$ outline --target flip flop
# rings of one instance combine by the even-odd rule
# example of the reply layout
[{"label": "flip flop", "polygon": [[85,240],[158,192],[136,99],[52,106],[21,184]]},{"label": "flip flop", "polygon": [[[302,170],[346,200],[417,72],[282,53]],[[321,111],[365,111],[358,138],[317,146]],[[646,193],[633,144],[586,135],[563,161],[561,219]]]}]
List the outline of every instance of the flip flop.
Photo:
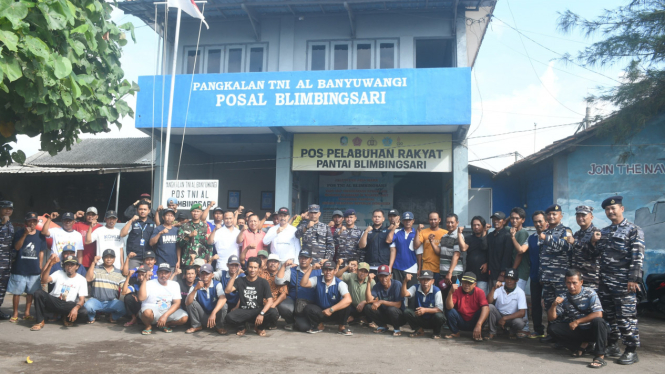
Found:
[{"label": "flip flop", "polygon": [[348,329],[350,328],[346,328],[343,330],[338,330],[338,334],[345,336],[351,336],[353,335],[352,330]]},{"label": "flip flop", "polygon": [[31,327],[30,331],[37,331],[41,330],[44,326],[45,325],[44,322],[41,322]]},{"label": "flip flop", "polygon": [[134,325],[138,323],[135,321],[131,322],[133,321],[128,321],[130,322],[126,322],[123,326],[125,327],[129,327]]},{"label": "flip flop", "polygon": [[24,316],[23,319],[24,320],[26,321],[35,320],[35,317],[31,315],[26,315],[28,316]]},{"label": "flip flop", "polygon": [[[586,365],[590,368],[597,369],[599,369],[607,365],[607,363],[604,359],[599,357],[595,357],[592,362],[588,365]],[[593,365],[596,364],[598,365]]]},{"label": "flip flop", "polygon": [[173,331],[171,327],[165,326],[160,328],[162,329],[161,330],[165,333],[172,333]]},{"label": "flip flop", "polygon": [[152,333],[152,329],[145,329],[143,330],[142,330],[141,334],[144,335],[151,335]]},{"label": "flip flop", "polygon": [[455,334],[449,334],[444,336],[445,339],[449,339],[458,338],[460,337],[459,333]]},{"label": "flip flop", "polygon": [[9,320],[10,323],[17,323],[18,321],[18,317],[11,317]]},{"label": "flip flop", "polygon": [[385,327],[377,327],[373,332],[373,333],[377,333],[378,334],[387,332],[389,330]]},{"label": "flip flop", "polygon": [[393,337],[397,337],[401,336],[401,331],[397,330],[394,330],[393,333]]}]

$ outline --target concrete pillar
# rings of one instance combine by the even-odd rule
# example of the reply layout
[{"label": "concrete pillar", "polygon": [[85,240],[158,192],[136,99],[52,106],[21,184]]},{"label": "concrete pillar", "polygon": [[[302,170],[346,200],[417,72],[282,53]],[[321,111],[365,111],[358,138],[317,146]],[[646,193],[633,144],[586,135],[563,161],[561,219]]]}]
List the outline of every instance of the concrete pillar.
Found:
[{"label": "concrete pillar", "polygon": [[452,167],[453,171],[453,206],[454,212],[458,215],[459,219],[460,225],[469,226],[468,207],[468,190],[469,186],[468,175],[468,155],[467,142],[463,140],[462,144],[457,142],[453,143],[453,163]]},{"label": "concrete pillar", "polygon": [[293,173],[291,169],[292,163],[292,137],[283,137],[280,142],[277,143],[276,154],[276,165],[275,188],[275,211],[281,207],[286,207],[293,211],[292,202],[292,189]]},{"label": "concrete pillar", "polygon": [[162,168],[163,163],[161,159],[159,137],[155,135],[154,147],[155,145],[155,158],[154,160],[155,164],[153,172],[153,182],[152,191],[153,201],[158,202],[162,186],[163,166]]},{"label": "concrete pillar", "polygon": [[469,67],[467,52],[467,45],[466,26],[465,13],[463,8],[459,8],[457,16],[457,21],[455,26],[456,32],[456,67]]}]

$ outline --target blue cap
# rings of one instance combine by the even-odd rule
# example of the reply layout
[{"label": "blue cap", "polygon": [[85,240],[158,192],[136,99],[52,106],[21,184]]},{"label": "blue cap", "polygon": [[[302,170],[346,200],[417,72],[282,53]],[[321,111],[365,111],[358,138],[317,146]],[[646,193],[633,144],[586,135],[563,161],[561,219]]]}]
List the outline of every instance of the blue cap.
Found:
[{"label": "blue cap", "polygon": [[75,217],[73,213],[69,212],[63,214],[62,218],[63,222],[65,220],[75,220]]},{"label": "blue cap", "polygon": [[345,216],[343,217],[347,217],[352,215],[356,215],[356,211],[353,209],[348,209],[346,210],[345,210],[343,215]]},{"label": "blue cap", "polygon": [[545,210],[545,213],[553,212],[561,212],[561,208],[560,205],[556,204],[554,204],[550,206]]},{"label": "blue cap", "polygon": [[411,212],[407,211],[402,214],[402,220],[413,220],[414,218],[414,214]]},{"label": "blue cap", "polygon": [[62,252],[63,252],[67,251],[76,252],[76,249],[74,245],[70,244],[67,244],[63,247]]},{"label": "blue cap", "polygon": [[305,251],[307,250],[303,250],[299,253],[299,257],[311,258],[312,257],[310,253],[311,252]]},{"label": "blue cap", "polygon": [[622,204],[623,197],[618,195],[614,196],[609,197],[602,202],[601,207],[604,209],[608,206],[616,204]]},{"label": "blue cap", "polygon": [[177,199],[173,197],[169,197],[167,200],[167,204],[172,203],[176,204],[176,205],[178,204],[178,200]]},{"label": "blue cap", "polygon": [[319,213],[320,211],[320,206],[316,204],[311,204],[310,206],[309,204],[308,212],[313,213]]}]

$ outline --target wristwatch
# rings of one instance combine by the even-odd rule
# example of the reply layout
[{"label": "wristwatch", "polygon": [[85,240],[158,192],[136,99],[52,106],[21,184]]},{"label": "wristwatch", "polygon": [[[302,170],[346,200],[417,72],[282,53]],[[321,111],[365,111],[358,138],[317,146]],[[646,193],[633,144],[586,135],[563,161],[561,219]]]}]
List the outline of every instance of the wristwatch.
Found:
[{"label": "wristwatch", "polygon": [[329,307],[331,308],[329,309],[331,313],[334,313],[334,311],[333,307]]},{"label": "wristwatch", "polygon": [[260,314],[262,316],[266,315],[265,314],[265,312],[261,311]]}]

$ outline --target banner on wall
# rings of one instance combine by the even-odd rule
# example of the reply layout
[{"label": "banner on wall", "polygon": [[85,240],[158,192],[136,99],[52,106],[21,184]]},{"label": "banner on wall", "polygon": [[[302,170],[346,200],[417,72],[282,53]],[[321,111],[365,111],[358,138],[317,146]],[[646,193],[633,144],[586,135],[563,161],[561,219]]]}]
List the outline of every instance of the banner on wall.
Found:
[{"label": "banner on wall", "polygon": [[322,221],[327,223],[331,219],[333,210],[345,210],[351,208],[356,210],[357,219],[356,224],[359,228],[364,228],[371,224],[372,212],[376,209],[382,209],[386,214],[393,204],[393,173],[382,172],[321,172],[319,176],[319,201],[322,212]]},{"label": "banner on wall", "polygon": [[204,209],[213,201],[217,201],[218,197],[219,180],[168,180],[165,185],[164,200],[173,197],[177,199],[179,208],[184,208],[189,210],[192,205],[198,203],[202,205],[202,209]]},{"label": "banner on wall", "polygon": [[294,134],[292,170],[297,171],[390,171],[403,172],[407,171],[424,172],[450,172],[452,168],[452,136],[448,134],[340,134]]}]

